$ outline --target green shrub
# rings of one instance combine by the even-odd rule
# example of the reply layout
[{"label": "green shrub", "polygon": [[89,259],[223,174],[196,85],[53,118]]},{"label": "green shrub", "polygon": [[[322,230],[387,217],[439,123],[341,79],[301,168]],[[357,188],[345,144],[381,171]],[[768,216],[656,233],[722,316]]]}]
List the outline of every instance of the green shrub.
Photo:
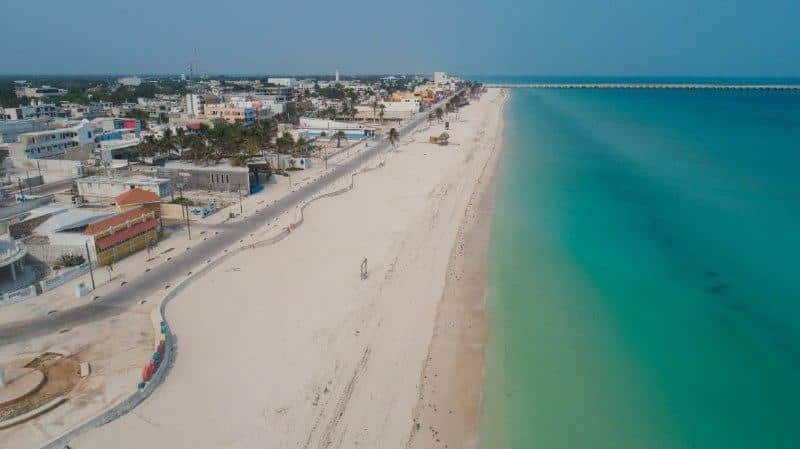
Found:
[{"label": "green shrub", "polygon": [[76,266],[80,265],[85,262],[84,256],[79,254],[62,254],[57,260],[57,265],[65,267],[69,267]]}]

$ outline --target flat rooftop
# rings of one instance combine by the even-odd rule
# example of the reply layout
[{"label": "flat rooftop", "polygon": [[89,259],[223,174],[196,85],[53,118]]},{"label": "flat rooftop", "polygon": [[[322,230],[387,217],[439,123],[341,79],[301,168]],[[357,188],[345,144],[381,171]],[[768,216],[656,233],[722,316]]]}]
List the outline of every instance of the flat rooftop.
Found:
[{"label": "flat rooftop", "polygon": [[141,185],[157,185],[169,182],[171,181],[166,178],[160,178],[143,175],[115,176],[95,175],[75,180],[78,183],[95,183],[118,184],[126,184],[135,183]]},{"label": "flat rooftop", "polygon": [[242,172],[247,172],[250,170],[246,167],[233,166],[228,162],[222,162],[212,165],[202,165],[181,161],[168,161],[163,168],[173,170],[183,170],[206,171],[219,171]]}]

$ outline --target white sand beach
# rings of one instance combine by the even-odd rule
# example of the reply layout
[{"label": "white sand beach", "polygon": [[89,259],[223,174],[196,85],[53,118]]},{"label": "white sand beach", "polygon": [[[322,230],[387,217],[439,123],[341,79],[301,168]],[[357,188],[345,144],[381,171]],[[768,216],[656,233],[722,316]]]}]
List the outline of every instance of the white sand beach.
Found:
[{"label": "white sand beach", "polygon": [[[189,287],[169,304],[166,314],[177,340],[177,359],[164,383],[141,406],[114,422],[81,435],[69,444],[75,449],[140,448],[200,449],[205,448],[396,448],[410,446],[445,447],[444,436],[418,437],[428,426],[425,421],[430,413],[448,413],[447,404],[422,414],[423,371],[432,343],[439,305],[445,291],[451,259],[468,207],[486,186],[485,171],[495,168],[506,92],[494,88],[450,118],[451,145],[442,147],[428,143],[428,136],[442,133],[443,123],[436,123],[406,139],[393,151],[368,164],[382,167],[357,175],[353,191],[315,202],[305,209],[305,222],[285,239],[273,245],[245,251],[229,259]],[[458,430],[463,441],[473,441],[480,395],[480,365],[472,366],[474,395],[469,396],[471,412],[463,416],[467,431]],[[367,257],[368,277],[362,281],[358,268]],[[455,372],[446,369],[437,376],[453,376]],[[416,431],[415,419],[423,421]],[[449,401],[440,394],[436,400]]]}]

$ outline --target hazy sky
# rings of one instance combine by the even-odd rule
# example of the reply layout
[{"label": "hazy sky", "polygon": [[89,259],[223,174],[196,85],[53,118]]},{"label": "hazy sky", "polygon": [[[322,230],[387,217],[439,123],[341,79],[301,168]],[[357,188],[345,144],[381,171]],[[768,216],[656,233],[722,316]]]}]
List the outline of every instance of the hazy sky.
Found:
[{"label": "hazy sky", "polygon": [[0,73],[180,73],[197,50],[199,71],[213,73],[330,73],[337,67],[343,73],[426,73],[437,70],[466,74],[800,76],[800,0],[614,0],[497,0],[405,0],[385,1],[344,0],[320,2],[297,0],[214,0],[74,0],[70,1],[8,0],[0,8]]}]

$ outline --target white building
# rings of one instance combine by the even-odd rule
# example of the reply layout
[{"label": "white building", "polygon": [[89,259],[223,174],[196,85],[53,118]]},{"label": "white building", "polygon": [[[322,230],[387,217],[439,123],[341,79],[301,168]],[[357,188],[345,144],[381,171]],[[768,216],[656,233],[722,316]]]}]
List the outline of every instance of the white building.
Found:
[{"label": "white building", "polygon": [[298,82],[296,78],[280,77],[275,78],[271,77],[267,81],[271,84],[280,86],[289,87],[293,87],[297,86]]},{"label": "white building", "polygon": [[349,122],[338,121],[320,118],[300,117],[299,122],[299,128],[331,131],[346,130],[360,130],[371,129],[362,124]]},{"label": "white building", "polygon": [[76,183],[79,195],[91,202],[111,200],[122,193],[132,189],[137,188],[155,193],[161,197],[166,197],[172,194],[172,183],[170,179],[145,176],[141,175],[126,177],[100,176],[99,175],[76,179]]},{"label": "white building", "polygon": [[443,84],[447,84],[448,82],[448,77],[446,73],[444,72],[434,72],[433,76],[433,80],[434,84],[440,85]]},{"label": "white building", "polygon": [[0,143],[11,143],[15,142],[20,134],[32,132],[40,131],[45,129],[44,121],[39,119],[28,119],[24,120],[8,120],[0,121]]},{"label": "white building", "polygon": [[185,113],[191,117],[195,117],[200,116],[204,114],[204,102],[203,97],[199,95],[194,93],[188,93],[185,97],[186,106]]},{"label": "white building", "polygon": [[136,76],[131,76],[129,77],[124,77],[117,79],[117,83],[123,86],[137,87],[137,86],[141,85],[142,81],[142,79]]},{"label": "white building", "polygon": [[256,110],[251,106],[244,104],[239,105],[230,103],[221,103],[217,104],[207,104],[204,109],[205,117],[212,119],[222,119],[231,124],[240,122],[246,126],[252,125],[256,123]]},{"label": "white building", "polygon": [[18,135],[17,141],[9,145],[9,153],[12,158],[25,159],[59,158],[69,151],[92,151],[95,145],[95,127],[86,120],[81,124],[71,127],[24,133]]},{"label": "white building", "polygon": [[45,85],[44,85],[40,87],[18,87],[15,91],[17,96],[21,96],[33,98],[55,97],[63,95],[69,91]]},{"label": "white building", "polygon": [[106,111],[101,104],[95,104],[85,105],[72,103],[66,104],[62,103],[62,108],[68,116],[73,119],[84,119],[91,120],[100,117],[106,116]]},{"label": "white building", "polygon": [[57,117],[58,113],[58,108],[53,104],[36,104],[38,105],[24,106],[20,106],[16,108],[5,108],[1,110],[2,112],[0,119],[11,120],[22,120],[34,118],[40,118],[44,117],[53,118]]},{"label": "white building", "polygon": [[362,120],[379,120],[383,110],[383,120],[403,120],[411,117],[420,111],[421,107],[420,101],[416,99],[405,99],[401,101],[382,101],[378,103],[378,107],[374,109],[372,105],[358,105],[355,107],[357,112],[356,118]]}]

